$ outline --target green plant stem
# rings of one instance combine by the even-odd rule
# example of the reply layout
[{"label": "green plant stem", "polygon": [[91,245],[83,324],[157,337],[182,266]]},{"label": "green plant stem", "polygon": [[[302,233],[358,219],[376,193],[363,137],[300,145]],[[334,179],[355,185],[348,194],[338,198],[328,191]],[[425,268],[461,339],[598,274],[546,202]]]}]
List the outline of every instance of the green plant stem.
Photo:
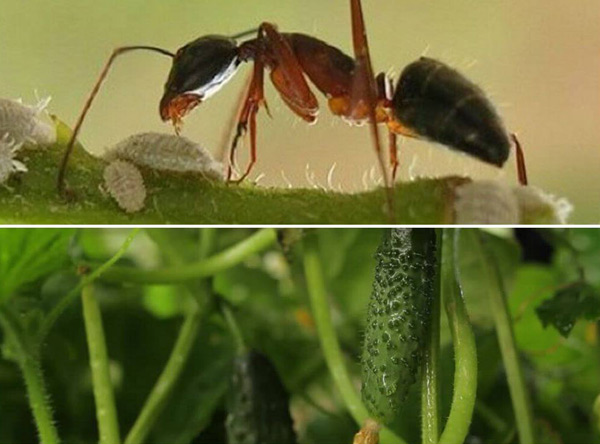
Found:
[{"label": "green plant stem", "polygon": [[493,409],[483,402],[478,400],[475,406],[475,413],[482,419],[493,429],[498,433],[506,433],[509,427],[504,420],[493,411]]},{"label": "green plant stem", "polygon": [[173,284],[201,278],[207,277],[234,266],[240,263],[249,257],[263,250],[276,242],[277,237],[275,229],[265,227],[237,244],[209,258],[194,263],[154,270],[142,270],[131,267],[113,267],[105,272],[102,278],[107,281],[132,283],[149,285],[154,284]]},{"label": "green plant stem", "polygon": [[[196,297],[194,291],[187,287],[182,288],[195,303],[187,314],[178,334],[176,341],[167,362],[144,404],[135,422],[125,440],[125,444],[140,444],[144,442],[151,430],[156,420],[166,407],[170,396],[174,389],[183,371],[188,360],[193,346],[196,340],[209,303],[210,287],[208,281],[201,281],[200,286],[200,291],[205,298]],[[206,228],[201,231],[200,254],[200,260],[208,255],[212,249],[214,241],[214,229]],[[159,246],[166,240],[159,236],[152,236]],[[181,257],[173,255],[172,261],[179,265],[183,262]]]},{"label": "green plant stem", "polygon": [[[348,373],[334,327],[332,323],[323,274],[318,253],[317,239],[312,233],[304,238],[304,267],[313,315],[316,325],[320,342],[328,368],[336,386],[340,392],[343,400],[350,413],[358,424],[363,426],[369,417],[369,413],[362,403]],[[382,444],[404,444],[405,441],[386,428],[382,428],[380,435]]]},{"label": "green plant stem", "polygon": [[79,295],[84,287],[92,283],[113,266],[125,253],[141,228],[133,228],[120,248],[111,258],[81,279],[78,285],[72,290],[49,312],[40,328],[40,332],[38,336],[38,344],[42,343],[57,320],[68,306],[70,306]]},{"label": "green plant stem", "polygon": [[441,285],[442,247],[442,230],[436,229],[437,247],[436,277],[431,312],[431,322],[426,341],[426,347],[422,370],[421,393],[421,422],[422,444],[437,444],[439,437],[439,425],[440,421],[438,380],[439,370],[440,338]]},{"label": "green plant stem", "polygon": [[93,388],[96,407],[96,413],[101,444],[119,444],[121,440],[119,430],[118,417],[110,374],[109,362],[100,309],[94,294],[93,283],[82,288],[82,303],[85,328],[89,353],[90,367],[92,375]]},{"label": "green plant stem", "polygon": [[[95,224],[99,222],[115,224],[150,225],[183,224],[203,225],[220,224],[256,225],[323,224],[386,224],[391,220],[385,209],[386,190],[382,187],[358,193],[346,193],[314,188],[299,180],[292,189],[256,186],[250,181],[234,186],[223,181],[204,180],[201,173],[180,173],[141,168],[145,186],[149,194],[143,211],[131,215],[121,209],[101,191],[99,185],[103,183],[103,171],[107,164],[104,159],[90,156],[84,149],[74,151],[69,174],[69,186],[76,194],[76,201],[62,200],[56,191],[56,172],[71,132],[61,124],[58,144],[43,150],[20,150],[17,158],[23,161],[25,156],[29,173],[11,177],[5,187],[0,187],[0,224]],[[471,181],[458,176],[432,179],[423,178],[394,184],[396,221],[403,224],[448,224],[454,221],[455,188]],[[552,223],[547,216],[546,223]]]},{"label": "green plant stem", "polygon": [[15,352],[17,361],[23,377],[30,405],[40,440],[41,444],[59,444],[60,440],[53,419],[52,411],[50,406],[41,368],[39,355],[35,353],[28,347],[21,331],[17,324],[8,312],[6,312],[0,308],[0,323],[5,333],[6,337],[10,340]]},{"label": "green plant stem", "polygon": [[198,335],[198,331],[200,327],[204,311],[196,308],[193,312],[187,316],[178,334],[175,344],[167,362],[144,404],[140,413],[125,440],[125,444],[139,444],[143,443],[155,422],[166,406],[169,396],[172,392],[180,376],[189,357],[191,350]]},{"label": "green plant stem", "polygon": [[536,441],[531,406],[522,371],[516,346],[511,316],[507,304],[507,297],[503,280],[493,254],[481,232],[477,231],[475,234],[480,255],[482,260],[480,261],[484,280],[489,283],[488,290],[490,301],[490,306],[494,319],[497,335],[506,373],[518,431],[521,444],[532,444]]},{"label": "green plant stem", "polygon": [[222,314],[236,345],[237,353],[240,355],[244,354],[247,350],[247,349],[241,330],[237,321],[231,310],[227,304],[222,302],[221,307]]},{"label": "green plant stem", "polygon": [[458,231],[451,229],[444,229],[442,247],[442,296],[452,335],[455,359],[454,389],[449,416],[439,441],[440,444],[462,444],[467,436],[472,419],[476,399],[477,385],[477,360],[475,340],[462,295],[462,291],[457,280],[456,259],[456,242]]},{"label": "green plant stem", "polygon": [[56,428],[53,421],[52,412],[48,402],[48,397],[41,369],[39,360],[28,354],[18,361],[23,375],[27,391],[30,407],[31,407],[40,438],[41,444],[58,444],[60,441]]}]

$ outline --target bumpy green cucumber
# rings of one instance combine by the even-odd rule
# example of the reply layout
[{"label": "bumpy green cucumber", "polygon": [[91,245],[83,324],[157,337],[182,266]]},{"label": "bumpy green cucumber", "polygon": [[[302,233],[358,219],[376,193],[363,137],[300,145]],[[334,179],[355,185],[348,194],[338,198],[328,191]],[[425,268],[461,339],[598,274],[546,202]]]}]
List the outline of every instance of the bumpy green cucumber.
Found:
[{"label": "bumpy green cucumber", "polygon": [[289,411],[289,397],[274,367],[266,357],[259,353],[252,351],[236,358],[228,403],[228,413],[226,424],[228,444],[296,444],[296,438],[291,417]]},{"label": "bumpy green cucumber", "polygon": [[404,401],[411,385],[416,382],[422,358],[425,338],[430,321],[430,314],[435,280],[436,262],[436,238],[434,229],[391,229],[385,236],[376,253],[376,269],[371,298],[369,303],[362,356],[362,398],[371,415],[380,422],[387,423],[394,417]]}]

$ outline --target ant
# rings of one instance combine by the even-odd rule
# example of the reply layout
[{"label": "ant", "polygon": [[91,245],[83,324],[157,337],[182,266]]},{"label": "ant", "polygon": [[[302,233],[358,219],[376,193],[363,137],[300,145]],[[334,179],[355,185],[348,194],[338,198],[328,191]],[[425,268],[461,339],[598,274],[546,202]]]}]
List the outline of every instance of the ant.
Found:
[{"label": "ant", "polygon": [[[457,71],[437,60],[422,57],[405,68],[394,89],[391,79],[383,73],[375,77],[371,63],[361,0],[350,0],[354,58],[315,37],[298,33],[280,33],[275,25],[265,22],[257,29],[230,37],[211,35],[202,37],[182,47],[174,54],[158,47],[138,46],[117,48],[107,62],[77,122],[63,159],[58,178],[59,193],[64,192],[64,176],[69,156],[86,113],[116,57],[131,50],[150,50],[171,57],[173,62],[159,107],[162,120],[172,122],[177,134],[181,130],[182,120],[191,110],[214,94],[233,77],[242,62],[253,62],[253,71],[247,92],[239,113],[236,132],[230,150],[227,181],[242,182],[250,173],[257,159],[257,134],[256,115],[262,106],[269,113],[263,90],[265,68],[269,70],[271,80],[286,105],[297,115],[307,122],[315,122],[318,111],[318,102],[306,79],[328,98],[329,111],[353,124],[368,123],[388,195],[388,208],[392,208],[393,194],[390,184],[395,179],[398,166],[397,135],[431,140],[501,168],[508,158],[512,139],[516,147],[519,183],[526,185],[527,179],[523,151],[515,135],[509,135],[494,107],[480,88]],[[250,129],[250,160],[244,173],[237,180],[232,180],[235,152],[240,139]],[[387,174],[376,124],[387,125],[391,172],[391,181]],[[256,37],[237,45],[237,39],[256,33]]]}]

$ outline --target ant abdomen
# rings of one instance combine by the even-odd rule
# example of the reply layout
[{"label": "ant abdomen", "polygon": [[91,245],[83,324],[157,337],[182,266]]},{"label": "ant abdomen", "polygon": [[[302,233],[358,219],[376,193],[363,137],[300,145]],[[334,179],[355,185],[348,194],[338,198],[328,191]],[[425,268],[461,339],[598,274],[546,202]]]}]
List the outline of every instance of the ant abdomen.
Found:
[{"label": "ant abdomen", "polygon": [[430,58],[423,57],[405,68],[401,75],[393,100],[393,117],[404,126],[422,137],[442,144],[475,157],[483,161],[501,167],[508,158],[510,147],[510,139],[497,112],[480,87],[455,70],[441,62]]}]

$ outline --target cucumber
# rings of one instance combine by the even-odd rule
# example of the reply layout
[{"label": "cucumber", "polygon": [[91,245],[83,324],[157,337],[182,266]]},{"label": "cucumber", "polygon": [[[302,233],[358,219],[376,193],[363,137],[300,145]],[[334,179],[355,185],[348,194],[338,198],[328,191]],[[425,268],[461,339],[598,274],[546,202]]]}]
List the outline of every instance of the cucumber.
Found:
[{"label": "cucumber", "polygon": [[362,371],[362,399],[373,418],[384,424],[389,423],[400,409],[412,384],[416,382],[422,359],[425,338],[430,322],[431,305],[433,298],[437,257],[436,252],[436,237],[434,229],[393,229],[386,233],[375,255],[377,263],[371,297],[368,309],[361,361]]},{"label": "cucumber", "polygon": [[289,411],[289,397],[273,365],[264,355],[254,351],[236,357],[228,402],[228,413],[226,421],[228,444],[296,444],[296,438],[291,417]]}]

